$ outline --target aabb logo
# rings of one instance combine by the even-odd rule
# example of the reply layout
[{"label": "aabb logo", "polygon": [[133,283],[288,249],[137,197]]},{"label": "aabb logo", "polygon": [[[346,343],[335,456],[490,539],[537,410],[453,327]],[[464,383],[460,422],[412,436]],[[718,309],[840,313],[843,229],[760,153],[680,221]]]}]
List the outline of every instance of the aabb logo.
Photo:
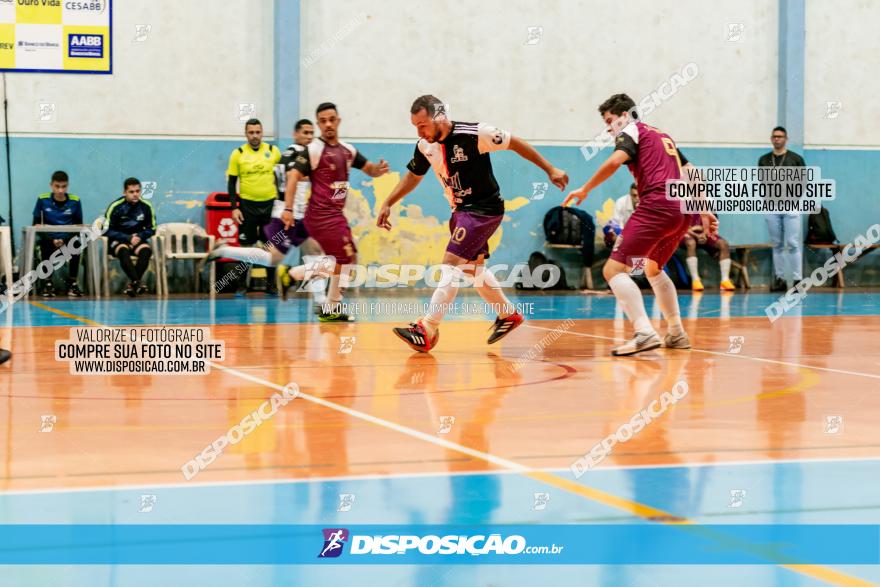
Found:
[{"label": "aabb logo", "polygon": [[322,529],[324,540],[323,547],[317,558],[335,558],[340,556],[343,550],[343,546],[349,540],[349,530],[342,528]]},{"label": "aabb logo", "polygon": [[103,50],[104,38],[102,35],[68,34],[68,51],[69,57],[90,58],[103,58]]},{"label": "aabb logo", "polygon": [[99,46],[103,43],[101,35],[80,35],[70,34],[70,44],[73,46]]}]

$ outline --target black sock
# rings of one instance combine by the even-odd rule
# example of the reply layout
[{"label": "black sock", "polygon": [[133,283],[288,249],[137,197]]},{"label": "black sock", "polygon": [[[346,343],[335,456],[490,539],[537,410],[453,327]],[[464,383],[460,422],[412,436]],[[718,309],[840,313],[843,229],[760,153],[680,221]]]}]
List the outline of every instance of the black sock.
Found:
[{"label": "black sock", "polygon": [[276,271],[275,267],[266,267],[267,282],[266,287],[267,291],[272,291],[276,289]]},{"label": "black sock", "polygon": [[131,258],[131,248],[124,246],[117,249],[116,255],[119,260],[123,270],[131,281],[135,281],[138,279],[134,265]]},{"label": "black sock", "polygon": [[68,273],[70,281],[75,282],[77,279],[80,261],[80,255],[71,255],[71,257],[68,266]]},{"label": "black sock", "polygon": [[147,268],[152,255],[152,250],[148,247],[144,247],[138,252],[137,257],[136,274],[137,276],[135,280],[140,281],[146,271]]}]

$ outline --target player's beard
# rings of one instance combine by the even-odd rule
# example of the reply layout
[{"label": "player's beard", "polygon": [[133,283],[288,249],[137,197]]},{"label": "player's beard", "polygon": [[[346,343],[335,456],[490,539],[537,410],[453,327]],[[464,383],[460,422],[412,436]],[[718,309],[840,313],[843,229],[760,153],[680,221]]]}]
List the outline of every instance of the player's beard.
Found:
[{"label": "player's beard", "polygon": [[439,125],[435,124],[433,132],[429,138],[428,143],[435,143],[440,142],[443,133],[443,129]]}]

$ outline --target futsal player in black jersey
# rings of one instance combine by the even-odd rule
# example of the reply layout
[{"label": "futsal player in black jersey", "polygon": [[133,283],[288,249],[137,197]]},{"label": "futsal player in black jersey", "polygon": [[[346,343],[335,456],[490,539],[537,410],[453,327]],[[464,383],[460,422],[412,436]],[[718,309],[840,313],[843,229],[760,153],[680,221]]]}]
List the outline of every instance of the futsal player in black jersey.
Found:
[{"label": "futsal player in black jersey", "polygon": [[442,263],[442,275],[425,316],[408,327],[394,329],[395,334],[415,350],[426,353],[436,345],[439,337],[439,325],[446,311],[456,297],[458,285],[467,280],[462,273],[471,274],[480,297],[500,311],[488,339],[489,344],[497,342],[522,323],[523,319],[505,295],[493,274],[484,268],[484,260],[489,257],[488,241],[501,223],[504,212],[504,203],[493,171],[489,153],[500,150],[511,150],[542,169],[561,191],[567,185],[568,177],[564,171],[553,166],[527,142],[505,131],[486,124],[452,121],[448,117],[443,103],[433,95],[425,95],[416,99],[411,108],[411,122],[416,127],[419,139],[406,174],[393,190],[378,213],[377,226],[390,230],[391,208],[415,188],[429,169],[433,168],[452,210],[449,226],[451,235]]}]

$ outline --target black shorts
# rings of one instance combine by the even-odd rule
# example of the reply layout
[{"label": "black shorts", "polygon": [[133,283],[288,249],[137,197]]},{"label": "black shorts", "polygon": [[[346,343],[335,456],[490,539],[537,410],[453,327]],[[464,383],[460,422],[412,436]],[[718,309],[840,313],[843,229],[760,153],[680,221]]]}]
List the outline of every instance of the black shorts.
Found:
[{"label": "black shorts", "polygon": [[109,249],[111,256],[118,257],[117,252],[117,248],[121,245],[127,245],[131,250],[132,254],[134,254],[135,250],[142,250],[140,246],[145,245],[151,249],[149,239],[141,242],[137,245],[132,245],[126,242],[120,241],[111,240],[109,243]]},{"label": "black shorts", "polygon": [[238,240],[240,245],[245,246],[255,246],[257,242],[262,239],[262,227],[270,223],[274,203],[275,199],[261,202],[243,199],[240,199],[240,207],[243,217],[243,222],[238,228]]}]

